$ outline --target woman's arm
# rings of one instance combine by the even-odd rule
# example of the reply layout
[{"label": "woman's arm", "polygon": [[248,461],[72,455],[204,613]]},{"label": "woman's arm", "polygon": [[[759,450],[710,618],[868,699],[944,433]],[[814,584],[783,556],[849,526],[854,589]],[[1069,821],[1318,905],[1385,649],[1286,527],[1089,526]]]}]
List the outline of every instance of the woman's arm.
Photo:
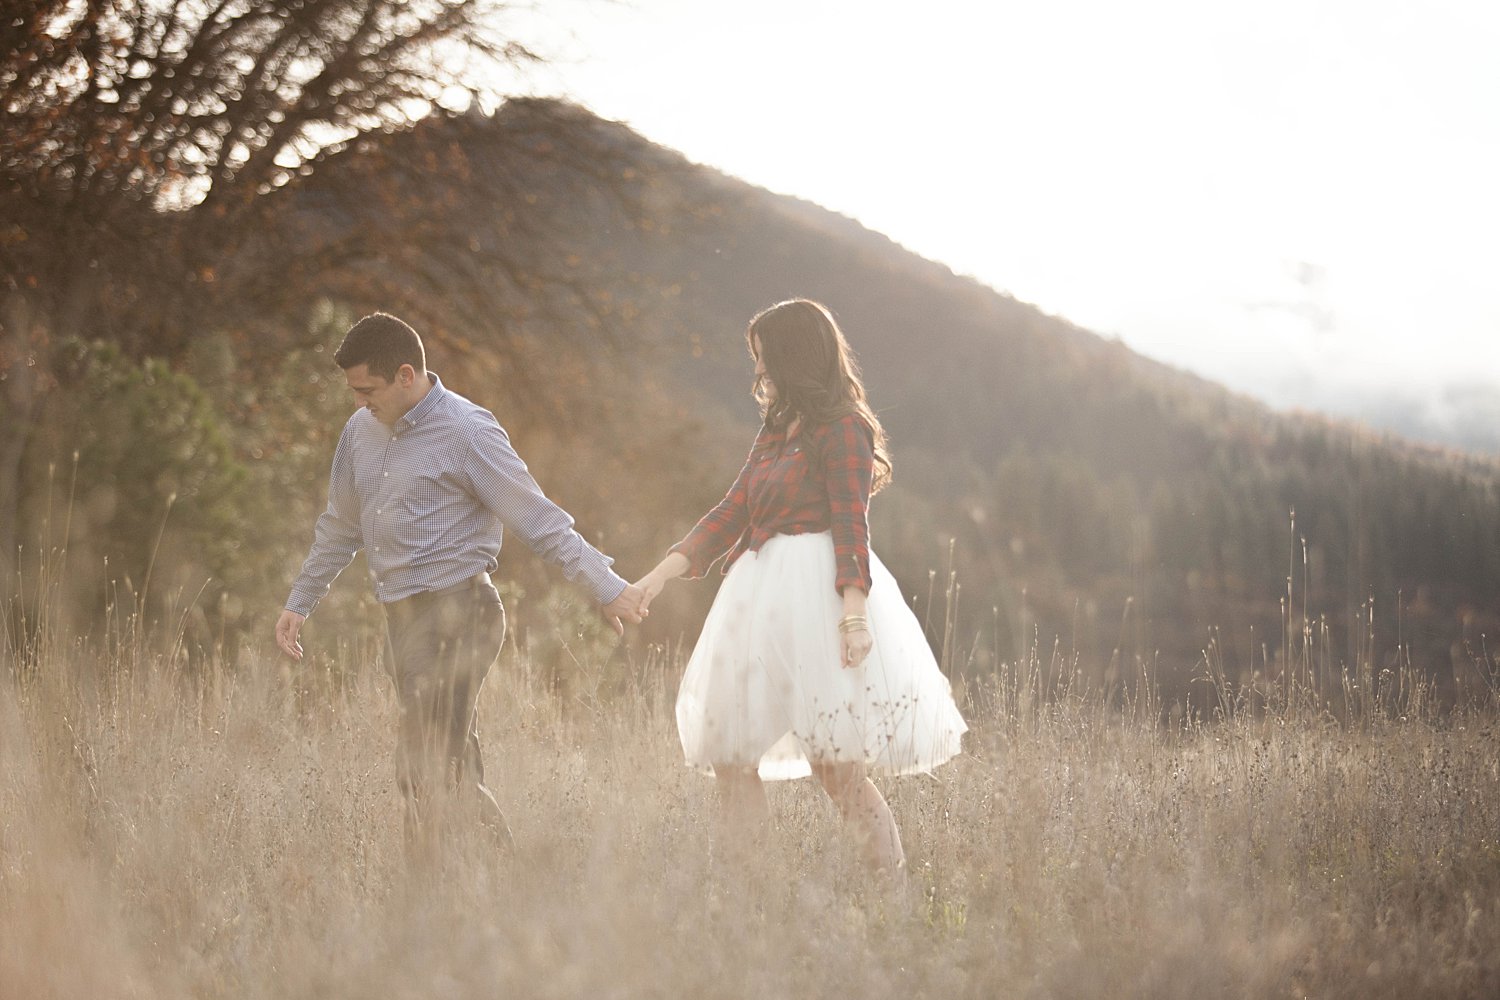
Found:
[{"label": "woman's arm", "polygon": [[689,568],[688,558],[682,552],[672,551],[639,581],[635,584],[645,592],[645,601],[647,605],[663,590],[667,582],[681,577]]},{"label": "woman's arm", "polygon": [[684,557],[687,562],[686,568],[676,574],[696,578],[706,575],[709,567],[732,548],[749,524],[749,481],[767,431],[762,427],[742,468],[725,496],[716,506],[703,516],[683,539],[671,547],[670,552]]},{"label": "woman's arm", "polygon": [[857,416],[849,415],[826,427],[822,447],[822,468],[830,503],[830,528],[834,545],[836,564],[834,585],[842,594],[843,612],[839,625],[841,640],[842,665],[847,669],[859,666],[871,650],[872,640],[866,614],[867,595],[871,584],[867,512],[873,478],[874,460],[873,435]]},{"label": "woman's arm", "polygon": [[836,555],[835,588],[842,592],[852,586],[867,594],[870,587],[868,509],[873,479],[874,459],[873,435],[858,416],[848,415],[820,429],[821,468],[830,504],[830,527]]},{"label": "woman's arm", "polygon": [[697,522],[693,529],[680,541],[672,546],[666,557],[637,583],[646,593],[646,605],[660,593],[668,581],[684,577],[695,578],[706,574],[709,567],[733,547],[748,526],[749,518],[748,494],[750,478],[767,429],[761,428],[742,468],[724,498]]}]

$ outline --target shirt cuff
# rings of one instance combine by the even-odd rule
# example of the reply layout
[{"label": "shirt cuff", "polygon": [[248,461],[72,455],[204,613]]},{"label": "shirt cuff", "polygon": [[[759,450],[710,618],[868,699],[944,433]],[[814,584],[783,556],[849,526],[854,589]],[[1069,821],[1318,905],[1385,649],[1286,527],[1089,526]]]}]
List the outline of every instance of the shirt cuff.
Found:
[{"label": "shirt cuff", "polygon": [[586,581],[589,588],[600,605],[607,605],[620,596],[628,585],[627,581],[605,565],[600,572],[590,573]]},{"label": "shirt cuff", "polygon": [[697,550],[691,543],[691,535],[668,548],[668,554],[675,553],[681,553],[688,561],[688,568],[682,575],[683,579],[693,580],[703,578],[707,573],[708,566],[702,565],[696,554]]},{"label": "shirt cuff", "polygon": [[286,610],[289,610],[306,618],[311,615],[322,598],[327,592],[326,587],[322,594],[316,594],[309,590],[294,587],[284,606]]},{"label": "shirt cuff", "polygon": [[862,559],[856,554],[851,554],[839,560],[836,575],[835,588],[841,594],[846,587],[852,586],[856,587],[868,595],[871,589],[872,579],[867,559]]}]

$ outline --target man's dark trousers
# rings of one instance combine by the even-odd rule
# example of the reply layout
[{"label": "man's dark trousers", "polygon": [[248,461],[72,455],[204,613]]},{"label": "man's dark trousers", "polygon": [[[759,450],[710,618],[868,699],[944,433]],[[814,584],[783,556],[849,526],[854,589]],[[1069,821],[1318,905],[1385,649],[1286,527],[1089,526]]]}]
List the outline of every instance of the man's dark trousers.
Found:
[{"label": "man's dark trousers", "polygon": [[385,606],[389,669],[396,687],[401,715],[396,757],[398,785],[405,799],[405,827],[409,847],[433,833],[450,806],[461,814],[477,812],[480,819],[507,846],[511,837],[503,814],[485,783],[476,707],[481,686],[503,643],[506,625],[501,598],[486,574],[479,574],[461,584],[412,596]]}]

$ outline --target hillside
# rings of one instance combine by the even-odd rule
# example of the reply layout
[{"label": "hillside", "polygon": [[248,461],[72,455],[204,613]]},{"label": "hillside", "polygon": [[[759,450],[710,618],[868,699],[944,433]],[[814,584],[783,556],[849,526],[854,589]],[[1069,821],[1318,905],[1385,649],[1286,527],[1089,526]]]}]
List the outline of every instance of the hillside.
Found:
[{"label": "hillside", "polygon": [[[446,382],[497,411],[541,481],[630,574],[642,572],[723,493],[756,428],[743,326],[757,309],[795,294],[826,301],[846,326],[895,449],[896,482],[871,509],[876,545],[959,672],[1036,660],[1041,672],[1124,685],[1148,672],[1179,698],[1210,657],[1229,680],[1261,685],[1315,653],[1336,685],[1339,663],[1369,675],[1409,657],[1452,699],[1491,675],[1474,667],[1500,611],[1500,467],[1492,460],[1421,447],[1313,416],[1280,414],[930,263],[848,219],[697,166],[622,127],[553,101],[514,101],[493,118],[474,115],[425,121],[410,130],[372,135],[330,154],[315,173],[270,198],[214,274],[214,326],[179,330],[169,342],[191,345],[168,362],[207,388],[249,485],[224,478],[219,493],[264,498],[211,517],[191,490],[176,502],[163,546],[191,568],[204,548],[184,527],[234,548],[205,566],[236,596],[237,626],[254,630],[253,609],[279,598],[321,504],[326,461],[347,403],[325,354],[351,316],[384,308],[414,320]],[[123,461],[149,466],[151,455],[104,451],[112,428],[69,417],[63,392],[29,458],[38,496],[84,434],[78,494],[108,496]],[[520,635],[555,629],[557,576],[512,545],[502,565]],[[669,590],[643,641],[691,639],[713,586]],[[85,523],[95,541],[154,538],[157,528],[122,527],[130,510],[108,505]],[[272,498],[279,529],[268,546],[249,545],[226,525],[270,517]],[[101,393],[120,362],[94,355]],[[357,604],[358,585],[344,582],[338,592]],[[166,495],[135,504],[159,512]],[[119,384],[152,386],[149,372]],[[110,566],[136,565],[117,552]]]},{"label": "hillside", "polygon": [[[1006,659],[1058,638],[1093,670],[1120,656],[1158,661],[1172,674],[1190,673],[1214,627],[1230,650],[1231,670],[1274,669],[1286,627],[1281,604],[1292,575],[1294,619],[1305,613],[1341,660],[1416,657],[1447,685],[1464,682],[1464,642],[1492,632],[1500,602],[1500,478],[1494,461],[1407,444],[1354,426],[1305,415],[1286,415],[1156,362],[907,252],[850,220],[693,165],[621,128],[578,115],[568,127],[583,130],[638,183],[624,208],[569,199],[553,216],[565,250],[614,306],[606,322],[625,347],[619,360],[653,384],[624,418],[648,426],[685,422],[697,433],[692,457],[718,470],[675,498],[653,540],[665,545],[714,499],[732,475],[755,425],[742,330],[753,311],[791,294],[817,297],[835,309],[860,353],[870,389],[897,450],[897,485],[877,501],[872,516],[878,543],[911,594],[927,597],[929,570],[947,571],[950,538],[968,636]],[[558,178],[538,161],[537,187],[557,191]],[[525,106],[491,126],[503,130],[529,120]],[[613,537],[640,536],[641,524],[618,524]]]},{"label": "hillside", "polygon": [[[522,221],[555,240],[535,269],[565,273],[583,296],[571,307],[527,310],[505,330],[512,373],[517,326],[542,348],[532,355],[555,410],[523,405],[482,378],[459,386],[498,409],[528,439],[538,473],[615,547],[626,567],[646,565],[716,499],[733,475],[755,426],[742,328],[750,314],[781,298],[804,294],[830,304],[854,342],[898,459],[896,484],[872,509],[876,543],[939,636],[946,611],[940,599],[950,565],[960,585],[958,641],[972,670],[1054,649],[1105,681],[1147,662],[1179,689],[1195,671],[1213,633],[1230,676],[1277,673],[1284,646],[1300,643],[1304,611],[1320,646],[1336,661],[1378,667],[1410,655],[1450,693],[1475,679],[1463,643],[1494,631],[1500,596],[1500,467],[1490,460],[1415,446],[1344,423],[1276,412],[950,272],[835,214],[696,166],[623,128],[548,102],[520,102],[494,120],[455,119],[387,138],[383,158],[419,162],[434,148],[462,150],[473,171],[502,155],[509,188],[529,192],[524,202],[466,205],[475,246]],[[692,631],[701,594],[670,608],[657,629]],[[465,339],[465,371],[482,372],[488,332],[476,328]],[[593,347],[563,337],[571,315],[596,329]],[[559,428],[546,412],[575,414],[575,401],[589,419]]]}]

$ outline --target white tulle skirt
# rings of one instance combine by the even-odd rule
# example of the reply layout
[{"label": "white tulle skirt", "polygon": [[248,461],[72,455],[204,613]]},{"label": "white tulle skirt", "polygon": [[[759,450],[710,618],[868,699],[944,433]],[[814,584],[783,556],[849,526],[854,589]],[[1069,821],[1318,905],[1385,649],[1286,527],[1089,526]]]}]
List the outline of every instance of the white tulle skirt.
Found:
[{"label": "white tulle skirt", "polygon": [[757,551],[744,553],[731,567],[708,614],[680,686],[675,710],[687,764],[711,772],[714,765],[756,766],[763,780],[802,778],[811,773],[810,762],[862,762],[875,774],[925,773],[958,753],[965,725],[920,626],[886,567],[871,553],[872,587],[866,604],[874,646],[861,667],[843,669],[838,621],[843,615],[842,599],[834,588],[835,556],[830,533],[774,536]]}]

